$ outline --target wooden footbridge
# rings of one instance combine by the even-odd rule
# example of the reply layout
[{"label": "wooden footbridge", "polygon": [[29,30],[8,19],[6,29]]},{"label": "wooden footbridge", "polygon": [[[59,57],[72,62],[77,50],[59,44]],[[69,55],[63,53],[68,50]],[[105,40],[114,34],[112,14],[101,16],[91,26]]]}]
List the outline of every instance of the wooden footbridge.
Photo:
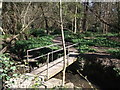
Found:
[{"label": "wooden footbridge", "polygon": [[[55,60],[53,60],[53,58],[54,54],[58,52],[63,50],[63,48],[61,48],[57,50],[55,50],[51,52],[49,52],[46,54],[32,58],[30,58],[31,55],[29,54],[30,52],[46,48],[58,46],[59,45],[60,47],[61,43],[56,43],[58,44],[54,44],[52,45],[46,46],[39,48],[38,48],[27,50],[27,61],[29,62],[33,62],[38,61],[38,58],[40,61],[40,58],[45,57],[47,58],[45,59],[47,59],[45,63],[43,63],[43,65],[36,69],[30,72],[31,74],[36,75],[42,76],[45,80],[47,80],[59,73],[59,72],[63,70],[64,64],[63,56],[60,57]],[[78,52],[77,49],[73,48],[78,44],[74,44],[66,46],[67,54],[67,58],[66,58],[67,60],[67,64],[66,62],[67,66],[68,66],[75,62],[76,61],[78,56]],[[52,58],[51,62],[50,59],[50,58]]]},{"label": "wooden footbridge", "polygon": [[[63,56],[57,57],[56,58],[53,56],[59,53],[61,54],[60,50],[61,51],[63,51],[62,45],[61,43],[57,43],[52,45],[51,45],[38,48],[27,50],[27,61],[28,63],[32,63],[36,62],[35,63],[44,59],[44,61],[38,68],[33,70],[28,73],[22,75],[16,78],[13,78],[14,83],[15,84],[9,85],[11,83],[7,84],[12,88],[26,88],[33,87],[30,85],[34,85],[36,83],[36,79],[34,78],[39,77],[41,84],[42,85],[48,87],[50,86],[46,84],[50,82],[48,81],[53,79],[50,79],[57,74],[61,71],[62,71],[65,63],[63,59]],[[78,56],[78,52],[76,48],[75,50],[75,46],[78,44],[70,44],[66,46],[67,55],[66,60],[67,60],[66,65],[67,67],[76,61]],[[40,56],[38,55],[40,54],[37,54],[41,52],[40,49],[44,49],[47,50],[52,47],[56,47],[54,46],[60,46],[60,49],[50,51],[45,54],[44,54]],[[38,52],[38,53],[34,53],[36,52]],[[31,53],[32,51],[33,53]]]}]

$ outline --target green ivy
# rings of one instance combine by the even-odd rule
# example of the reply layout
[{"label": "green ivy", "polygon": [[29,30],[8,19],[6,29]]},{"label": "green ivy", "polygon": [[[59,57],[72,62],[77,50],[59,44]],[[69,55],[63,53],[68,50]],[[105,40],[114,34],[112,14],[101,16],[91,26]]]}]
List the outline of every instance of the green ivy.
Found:
[{"label": "green ivy", "polygon": [[9,56],[5,54],[1,54],[0,57],[0,73],[1,71],[0,79],[3,79],[4,81],[8,80],[7,81],[12,77],[14,77],[18,75],[14,73],[16,69],[15,63],[14,62],[10,60]]}]

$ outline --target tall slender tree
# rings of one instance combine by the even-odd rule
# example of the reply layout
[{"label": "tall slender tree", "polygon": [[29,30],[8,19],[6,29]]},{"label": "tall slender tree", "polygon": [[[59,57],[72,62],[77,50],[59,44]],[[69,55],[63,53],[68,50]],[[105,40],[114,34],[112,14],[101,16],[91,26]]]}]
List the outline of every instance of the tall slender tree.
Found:
[{"label": "tall slender tree", "polygon": [[60,0],[60,19],[61,25],[60,23],[61,27],[61,31],[62,39],[62,43],[64,51],[64,55],[63,59],[64,61],[63,74],[62,86],[64,86],[65,81],[65,77],[66,65],[66,61],[67,63],[66,58],[66,52],[65,41],[64,37],[63,24],[62,11],[62,1]]},{"label": "tall slender tree", "polygon": [[0,2],[0,34],[4,33],[2,27],[2,0]]},{"label": "tall slender tree", "polygon": [[77,31],[77,0],[76,0],[76,4],[75,11],[75,28],[74,33],[78,32]]},{"label": "tall slender tree", "polygon": [[[2,15],[1,17],[2,9],[2,0],[0,2],[0,34],[2,34],[3,30],[1,26],[2,26]],[[2,79],[0,79],[0,90],[2,90]],[[2,41],[1,37],[0,40],[0,44],[1,45]],[[2,47],[3,46],[1,46],[0,47],[0,51]],[[1,75],[1,71],[0,73]],[[1,54],[1,53],[0,52],[0,54]]]}]

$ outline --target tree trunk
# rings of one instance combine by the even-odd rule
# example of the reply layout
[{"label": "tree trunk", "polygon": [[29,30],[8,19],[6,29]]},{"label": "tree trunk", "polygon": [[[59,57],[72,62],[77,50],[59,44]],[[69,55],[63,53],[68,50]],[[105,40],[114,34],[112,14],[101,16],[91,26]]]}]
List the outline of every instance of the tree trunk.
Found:
[{"label": "tree trunk", "polygon": [[84,32],[87,31],[87,19],[88,7],[86,7],[90,4],[87,2],[85,2],[84,5],[84,14],[83,21],[82,28]]},{"label": "tree trunk", "polygon": [[87,4],[86,6],[88,7],[89,11],[93,13],[102,23],[108,25],[110,27],[112,27],[116,29],[120,30],[120,27],[109,23],[102,17],[101,17],[96,13],[92,10],[94,9],[91,9]]},{"label": "tree trunk", "polygon": [[[77,29],[77,6],[76,4],[75,13],[75,28],[74,33],[76,33]],[[77,0],[76,1],[77,3]]]},{"label": "tree trunk", "polygon": [[[108,33],[106,32],[107,30],[106,29],[107,29],[107,27],[106,24],[104,22],[103,33]],[[106,18],[107,18],[107,11],[106,11],[106,8],[104,9],[104,17],[106,21]],[[106,6],[105,6],[106,7]]]},{"label": "tree trunk", "polygon": [[49,34],[49,29],[48,31],[49,25],[48,27],[48,22],[47,18],[44,13],[43,7],[40,5],[42,12],[45,22],[47,34]]},{"label": "tree trunk", "polygon": [[[120,2],[116,2],[117,4],[117,10],[118,22],[118,26],[120,26]],[[119,32],[120,32],[120,31],[119,30]]]},{"label": "tree trunk", "polygon": [[66,61],[67,63],[66,58],[66,50],[64,36],[63,25],[62,12],[62,4],[61,0],[60,1],[60,15],[61,27],[62,40],[63,49],[64,51],[64,55],[63,59],[64,61],[63,74],[62,86],[64,86],[65,81],[65,77],[66,65]]},{"label": "tree trunk", "polygon": [[[0,30],[1,28],[0,32],[0,36],[2,34],[2,30],[1,32],[2,28],[2,1],[0,1]],[[3,85],[2,82],[3,82],[1,78],[0,81],[0,90],[2,90]],[[0,50],[1,52],[2,46],[2,38],[0,38]],[[2,73],[1,71],[0,74]],[[0,54],[1,54],[2,53],[0,53]],[[1,69],[1,68],[0,67],[0,69]]]},{"label": "tree trunk", "polygon": [[[2,0],[0,3],[0,35],[2,35],[2,32],[4,34],[2,27]],[[2,48],[2,38],[0,38],[0,51]]]},{"label": "tree trunk", "polygon": [[0,2],[0,28],[2,25],[2,15],[1,17],[2,11],[2,2]]},{"label": "tree trunk", "polygon": [[72,30],[74,33],[74,19],[72,19]]}]

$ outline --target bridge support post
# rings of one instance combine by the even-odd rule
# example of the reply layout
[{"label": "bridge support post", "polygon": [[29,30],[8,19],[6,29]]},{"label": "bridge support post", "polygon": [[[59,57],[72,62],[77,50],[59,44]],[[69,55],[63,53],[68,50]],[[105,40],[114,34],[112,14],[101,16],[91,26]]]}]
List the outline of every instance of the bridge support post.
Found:
[{"label": "bridge support post", "polygon": [[52,50],[52,62],[53,60],[53,48]]},{"label": "bridge support post", "polygon": [[68,50],[67,59],[67,67],[69,63],[69,61],[68,63],[69,57],[69,48],[66,50]]},{"label": "bridge support post", "polygon": [[48,53],[47,56],[47,79],[49,79],[49,57],[50,53]]},{"label": "bridge support post", "polygon": [[31,71],[30,68],[31,68],[29,64],[29,51],[27,49],[27,61],[24,62],[26,62],[26,66],[27,64],[28,66],[29,71],[28,69],[29,73]]}]

